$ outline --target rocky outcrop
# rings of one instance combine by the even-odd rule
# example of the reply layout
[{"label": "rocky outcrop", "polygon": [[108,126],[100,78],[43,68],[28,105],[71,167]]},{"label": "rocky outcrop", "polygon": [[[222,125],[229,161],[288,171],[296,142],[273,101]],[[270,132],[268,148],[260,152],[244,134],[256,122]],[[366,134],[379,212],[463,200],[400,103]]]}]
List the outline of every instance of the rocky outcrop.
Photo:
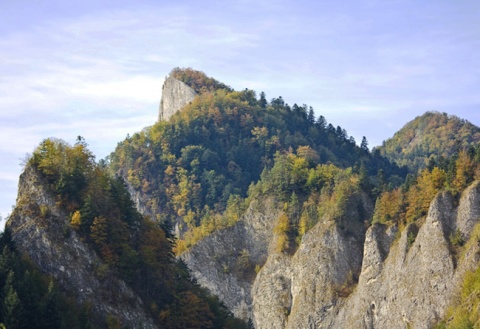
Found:
[{"label": "rocky outcrop", "polygon": [[351,293],[356,282],[362,266],[362,256],[364,236],[363,221],[368,218],[373,210],[372,204],[363,193],[352,196],[347,204],[346,215],[338,218],[323,217],[320,222],[304,235],[298,248],[293,255],[274,252],[275,238],[271,243],[269,256],[266,263],[256,277],[252,290],[253,308],[253,316],[255,328],[317,328],[320,324],[330,323],[334,320],[332,316],[343,298]]},{"label": "rocky outcrop", "polygon": [[159,121],[168,120],[171,116],[193,100],[197,94],[194,89],[190,87],[184,83],[170,76],[165,81],[162,88],[162,96],[159,108]]},{"label": "rocky outcrop", "polygon": [[[257,328],[306,328],[319,321],[318,317],[328,313],[340,295],[349,294],[361,268],[364,229],[363,222],[372,210],[372,205],[366,198],[356,195],[349,204],[348,218],[334,219],[326,217],[303,237],[299,247],[293,255],[276,251],[277,237],[273,232],[282,211],[280,205],[272,199],[262,199],[253,201],[245,215],[232,227],[215,233],[204,239],[181,256],[185,261],[200,284],[206,287],[215,294],[238,316],[246,320],[251,319]],[[238,261],[244,251],[248,253],[252,266],[256,265],[258,272],[246,274],[238,270]],[[353,228],[353,232],[340,227],[344,225]]]},{"label": "rocky outcrop", "polygon": [[[252,319],[257,329],[269,328],[430,328],[445,316],[446,309],[455,295],[465,272],[476,268],[479,262],[480,248],[478,243],[467,243],[463,248],[452,244],[452,234],[462,234],[463,240],[469,241],[471,232],[480,220],[480,183],[476,182],[464,191],[458,202],[447,192],[440,193],[432,202],[426,219],[401,229],[394,225],[374,224],[363,234],[359,227],[351,232],[341,228],[361,225],[362,218],[360,213],[350,212],[350,225],[325,218],[304,235],[296,252],[292,255],[275,251],[276,236],[267,232],[276,225],[267,221],[276,221],[280,212],[270,209],[260,216],[254,206],[250,208],[246,217],[229,229],[214,234],[202,241],[183,256],[199,282],[213,291],[239,316]],[[264,260],[261,270],[249,281],[244,279],[235,272],[221,273],[225,264],[229,269],[243,247],[252,255],[258,252]],[[263,235],[264,240],[260,247],[247,243],[250,238]],[[263,222],[263,229],[251,230],[245,229]],[[225,262],[229,254],[232,260]]]},{"label": "rocky outcrop", "polygon": [[273,227],[280,212],[276,207],[275,201],[271,199],[257,201],[253,201],[243,217],[233,226],[211,235],[201,241],[181,256],[198,282],[220,298],[231,311],[238,317],[248,319],[252,317],[252,283],[255,276],[255,271],[267,261],[269,244],[273,237]]},{"label": "rocky outcrop", "polygon": [[[439,194],[431,204],[425,223],[418,230],[410,226],[403,230],[397,240],[394,239],[396,228],[377,225],[372,226],[367,233],[362,271],[356,290],[339,310],[332,327],[379,328],[432,328],[434,324],[444,317],[446,309],[457,291],[464,273],[477,267],[479,259],[479,243],[469,244],[463,252],[453,246],[450,238],[457,229],[462,230],[468,222],[470,229],[464,232],[464,238],[468,241],[472,227],[479,222],[478,210],[479,204],[473,201],[479,199],[478,181],[464,192],[457,208],[451,194],[444,192]],[[382,262],[384,253],[389,254]]]},{"label": "rocky outcrop", "polygon": [[42,272],[56,279],[60,288],[68,295],[74,297],[78,304],[87,303],[92,306],[92,313],[100,324],[108,316],[112,316],[118,319],[124,326],[131,328],[155,328],[153,321],[144,311],[142,301],[127,285],[109,272],[108,268],[88,245],[83,242],[75,232],[71,230],[68,220],[68,216],[61,208],[57,206],[51,194],[46,188],[47,184],[33,167],[27,166],[26,170],[20,177],[17,205],[7,223],[7,227],[11,229],[13,238],[19,251],[30,258]]}]

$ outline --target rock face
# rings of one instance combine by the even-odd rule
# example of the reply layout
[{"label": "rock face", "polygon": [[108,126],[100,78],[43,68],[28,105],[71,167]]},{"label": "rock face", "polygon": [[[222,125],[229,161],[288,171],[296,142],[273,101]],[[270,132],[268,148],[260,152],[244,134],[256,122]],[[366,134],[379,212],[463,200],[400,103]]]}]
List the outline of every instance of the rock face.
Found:
[{"label": "rock face", "polygon": [[[444,316],[447,307],[454,296],[464,273],[477,267],[479,259],[478,254],[479,248],[478,243],[468,244],[464,252],[456,252],[450,241],[451,234],[466,227],[468,222],[471,228],[479,221],[478,204],[471,203],[480,196],[479,185],[477,181],[463,193],[457,208],[451,195],[445,192],[439,194],[432,202],[425,222],[419,229],[414,240],[416,229],[409,226],[403,230],[398,240],[394,240],[395,229],[376,225],[370,228],[365,243],[364,262],[358,285],[355,291],[346,301],[333,322],[333,327],[338,326],[362,328],[430,328]],[[465,230],[463,236],[466,241],[470,238],[470,230]]]},{"label": "rock face", "polygon": [[[246,320],[251,319],[257,328],[309,328],[334,306],[338,295],[347,293],[351,284],[360,271],[361,267],[363,240],[363,222],[365,213],[357,210],[361,208],[366,210],[367,217],[372,210],[372,204],[364,198],[357,198],[351,202],[352,209],[349,213],[348,225],[355,228],[354,233],[341,228],[333,220],[325,218],[305,235],[297,251],[292,255],[276,252],[277,238],[273,232],[281,213],[281,206],[272,199],[254,201],[245,214],[234,226],[209,236],[187,251],[182,257],[200,284],[208,288],[215,294],[238,316]],[[243,252],[247,251],[252,266],[256,264],[258,272],[247,275],[239,271],[237,264]]]},{"label": "rock face", "polygon": [[12,230],[13,238],[20,252],[29,256],[40,270],[56,279],[61,289],[74,298],[80,304],[88,301],[92,306],[93,314],[99,323],[108,315],[113,316],[121,321],[124,326],[131,328],[155,328],[153,321],[144,312],[142,302],[138,296],[122,281],[111,275],[106,276],[108,269],[98,256],[81,240],[75,232],[70,230],[67,214],[55,205],[55,201],[45,187],[47,185],[36,170],[28,166],[25,171],[20,177],[17,205],[6,226]]},{"label": "rock face", "polygon": [[162,88],[162,96],[159,108],[159,121],[167,120],[175,113],[186,105],[193,100],[193,99],[197,94],[194,89],[190,87],[184,83],[172,77],[168,77],[165,81]]},{"label": "rock face", "polygon": [[243,218],[233,226],[209,236],[181,256],[198,282],[220,298],[235,316],[245,319],[252,318],[252,283],[255,276],[255,267],[263,265],[267,260],[269,243],[273,238],[273,227],[280,211],[276,209],[274,200],[269,199],[259,202],[253,201]]},{"label": "rock face", "polygon": [[[427,217],[423,222],[408,226],[401,231],[394,225],[374,224],[363,234],[360,228],[351,233],[341,228],[347,226],[331,220],[324,219],[304,235],[297,251],[293,255],[275,252],[276,237],[271,231],[280,213],[273,205],[258,200],[235,226],[209,236],[182,256],[198,281],[220,297],[237,316],[252,320],[256,329],[271,328],[432,328],[434,324],[444,317],[446,309],[454,296],[465,272],[478,266],[480,252],[479,243],[467,243],[463,250],[450,241],[453,233],[459,232],[467,242],[473,229],[480,219],[480,183],[476,182],[465,190],[459,201],[455,201],[449,193],[442,192],[432,201]],[[246,249],[257,264],[263,265],[257,274],[247,278],[231,270],[242,249]],[[362,215],[352,211],[349,220],[356,225],[361,225]]]}]

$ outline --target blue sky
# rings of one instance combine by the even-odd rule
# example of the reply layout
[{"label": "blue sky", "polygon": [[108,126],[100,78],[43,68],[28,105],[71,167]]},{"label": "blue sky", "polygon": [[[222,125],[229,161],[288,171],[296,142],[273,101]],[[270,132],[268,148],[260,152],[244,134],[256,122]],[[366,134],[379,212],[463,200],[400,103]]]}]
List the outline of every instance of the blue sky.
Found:
[{"label": "blue sky", "polygon": [[378,145],[416,116],[430,110],[442,111],[459,116],[480,126],[480,2],[476,0],[398,1],[369,0],[309,1],[209,1],[108,1],[0,0],[0,160],[0,215],[7,217],[15,200],[21,160],[45,138],[54,137],[73,143],[77,135],[84,136],[98,159],[107,156],[121,139],[155,123],[163,79],[173,67],[193,67],[237,89],[247,88],[266,92],[268,99],[282,95],[286,102],[310,105],[330,123],[341,126],[359,142],[364,134],[372,146]]}]

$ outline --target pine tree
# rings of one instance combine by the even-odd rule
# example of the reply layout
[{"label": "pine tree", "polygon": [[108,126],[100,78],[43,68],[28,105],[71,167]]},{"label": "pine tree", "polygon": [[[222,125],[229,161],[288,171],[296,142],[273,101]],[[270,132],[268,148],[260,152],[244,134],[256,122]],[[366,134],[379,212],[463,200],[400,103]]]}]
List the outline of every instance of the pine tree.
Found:
[{"label": "pine tree", "polygon": [[25,324],[25,313],[23,307],[16,291],[13,285],[15,278],[14,273],[10,270],[4,289],[5,294],[4,295],[5,297],[3,301],[3,321],[7,328],[11,329],[28,328]]},{"label": "pine tree", "polygon": [[59,312],[57,302],[57,293],[53,282],[51,280],[48,288],[48,292],[43,306],[43,315],[42,319],[41,328],[49,329],[52,328],[59,328],[61,324],[61,320],[59,316]]},{"label": "pine tree", "polygon": [[308,117],[308,122],[311,126],[312,125],[315,123],[315,116],[314,111],[312,107],[309,108]]},{"label": "pine tree", "polygon": [[360,148],[366,152],[369,152],[368,143],[368,142],[365,136],[363,136],[361,143]]},{"label": "pine tree", "polygon": [[260,98],[259,103],[260,107],[265,108],[266,108],[266,107],[268,103],[266,99],[266,96],[264,92],[262,91],[260,94]]}]

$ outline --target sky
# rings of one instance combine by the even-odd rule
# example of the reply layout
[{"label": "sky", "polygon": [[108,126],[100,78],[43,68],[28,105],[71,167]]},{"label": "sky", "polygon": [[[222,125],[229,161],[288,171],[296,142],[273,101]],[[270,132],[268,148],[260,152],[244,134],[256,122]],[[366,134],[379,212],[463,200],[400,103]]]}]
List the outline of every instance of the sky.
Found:
[{"label": "sky", "polygon": [[280,96],[289,104],[306,104],[313,107],[317,116],[322,115],[335,126],[340,125],[359,142],[366,135],[371,147],[381,144],[409,121],[427,111],[441,111],[464,118],[480,127],[480,0],[362,0],[314,1],[296,0],[182,1],[0,0],[0,214],[5,220],[14,205],[23,161],[44,138],[56,137],[73,144],[77,136],[83,136],[98,160],[106,157],[127,134],[131,135],[157,121],[162,82],[174,67],[189,67],[201,71],[238,90],[247,88],[266,93],[268,99]]}]

